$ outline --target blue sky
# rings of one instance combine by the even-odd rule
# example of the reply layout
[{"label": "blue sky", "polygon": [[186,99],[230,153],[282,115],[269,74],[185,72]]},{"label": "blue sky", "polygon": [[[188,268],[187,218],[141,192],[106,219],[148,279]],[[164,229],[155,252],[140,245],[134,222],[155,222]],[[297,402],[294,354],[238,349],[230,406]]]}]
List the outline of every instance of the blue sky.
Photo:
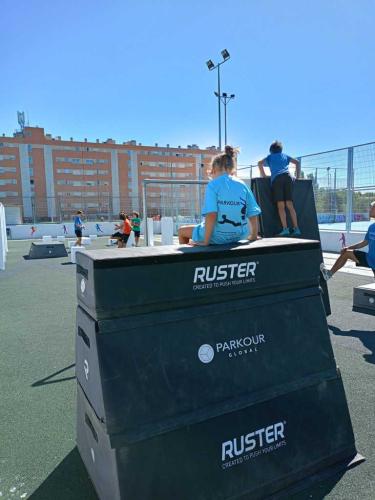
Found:
[{"label": "blue sky", "polygon": [[371,0],[235,0],[231,2],[204,0],[73,1],[3,0],[1,4],[2,28],[0,32],[1,61],[0,96],[0,133],[11,134],[16,127],[16,110],[26,110],[31,125],[44,126],[47,133],[73,139],[105,140],[110,137],[120,141],[135,139],[140,143],[177,146],[195,143],[202,147],[217,144],[217,102],[213,93],[217,85],[216,72],[209,72],[205,64],[208,58],[219,62],[221,49],[227,48],[232,58],[222,66],[222,91],[236,94],[236,99],[228,104],[228,142],[241,148],[240,163],[252,162],[266,154],[270,143],[276,138],[282,140],[289,155],[299,155],[375,140],[374,98],[375,94],[374,35],[375,1]]}]

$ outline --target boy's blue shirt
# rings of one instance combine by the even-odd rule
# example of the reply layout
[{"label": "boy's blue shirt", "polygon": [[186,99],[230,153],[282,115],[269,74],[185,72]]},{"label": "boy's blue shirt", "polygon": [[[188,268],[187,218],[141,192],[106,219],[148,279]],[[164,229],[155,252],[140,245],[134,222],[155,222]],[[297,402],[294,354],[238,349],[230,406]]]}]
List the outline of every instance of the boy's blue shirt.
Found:
[{"label": "boy's blue shirt", "polygon": [[74,223],[75,229],[80,229],[81,225],[82,227],[82,222],[80,217],[79,216],[75,216],[74,219]]},{"label": "boy's blue shirt", "polygon": [[249,235],[248,221],[248,217],[259,215],[261,211],[251,191],[243,181],[227,174],[223,174],[209,182],[206,188],[205,199],[202,214],[205,215],[211,212],[217,212],[217,218],[211,239],[211,243],[216,244],[223,244],[238,241],[245,238]]},{"label": "boy's blue shirt", "polygon": [[287,155],[283,153],[272,153],[266,157],[264,161],[264,165],[269,167],[271,172],[271,181],[272,183],[277,176],[282,174],[289,173],[289,169],[288,166],[292,158]]},{"label": "boy's blue shirt", "polygon": [[369,249],[367,255],[367,262],[370,267],[374,269],[375,269],[375,223],[372,223],[369,227],[364,240],[368,241],[368,245]]}]

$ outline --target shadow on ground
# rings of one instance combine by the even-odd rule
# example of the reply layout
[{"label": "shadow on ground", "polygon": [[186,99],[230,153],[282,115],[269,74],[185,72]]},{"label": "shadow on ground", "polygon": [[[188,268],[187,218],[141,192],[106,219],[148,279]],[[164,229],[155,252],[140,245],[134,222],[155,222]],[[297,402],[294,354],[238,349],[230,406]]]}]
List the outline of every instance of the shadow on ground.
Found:
[{"label": "shadow on ground", "polygon": [[30,386],[35,387],[37,387],[49,384],[57,383],[72,380],[76,378],[76,376],[65,377],[61,378],[54,379],[54,377],[74,367],[75,363],[72,364],[46,377],[35,382]]},{"label": "shadow on ground", "polygon": [[92,485],[78,451],[76,446],[62,461],[47,478],[29,498],[33,500],[97,500],[98,498]]},{"label": "shadow on ground", "polygon": [[362,342],[363,346],[372,353],[363,354],[363,358],[369,363],[375,364],[375,332],[366,330],[342,330],[337,327],[332,325],[328,325],[330,330],[334,335],[348,337],[358,338]]}]

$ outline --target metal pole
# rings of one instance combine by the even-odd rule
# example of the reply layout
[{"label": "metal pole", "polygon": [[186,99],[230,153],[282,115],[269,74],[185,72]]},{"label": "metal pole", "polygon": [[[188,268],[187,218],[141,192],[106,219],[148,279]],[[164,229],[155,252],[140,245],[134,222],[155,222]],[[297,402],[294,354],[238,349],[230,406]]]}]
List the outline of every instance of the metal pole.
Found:
[{"label": "metal pole", "polygon": [[220,94],[221,96],[220,83],[220,65],[219,63],[217,67],[218,69],[218,119],[219,147],[220,152],[222,148],[221,141],[221,101]]},{"label": "metal pole", "polygon": [[353,198],[352,194],[354,173],[353,170],[353,147],[348,148],[347,163],[347,195],[346,218],[346,232],[349,233],[351,228],[352,212],[352,208]]},{"label": "metal pole", "polygon": [[334,218],[334,222],[336,222],[337,210],[337,200],[336,196],[337,182],[337,170],[335,167],[334,172],[334,185],[333,200]]},{"label": "metal pole", "polygon": [[145,241],[147,247],[149,243],[148,230],[147,220],[146,201],[146,183],[143,183],[143,192],[142,190],[143,198],[143,205],[144,223],[144,227]]},{"label": "metal pole", "polygon": [[225,98],[224,103],[224,109],[225,125],[225,145],[227,145],[227,115],[226,111],[227,105],[227,101]]}]

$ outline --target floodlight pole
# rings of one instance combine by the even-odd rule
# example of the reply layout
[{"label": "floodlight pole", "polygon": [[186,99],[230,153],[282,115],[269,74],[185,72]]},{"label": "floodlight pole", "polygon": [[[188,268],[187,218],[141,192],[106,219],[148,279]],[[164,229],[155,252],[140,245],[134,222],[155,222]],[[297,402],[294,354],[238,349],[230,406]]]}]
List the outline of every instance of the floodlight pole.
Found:
[{"label": "floodlight pole", "polygon": [[230,94],[224,93],[220,95],[219,96],[224,105],[224,112],[225,132],[225,145],[227,145],[227,112],[226,108],[229,101],[235,98],[235,96],[234,94]]},{"label": "floodlight pole", "polygon": [[220,65],[223,63],[219,63],[217,66],[218,74],[218,122],[219,142],[219,149],[221,152],[222,147],[221,142],[221,109],[220,90]]},{"label": "floodlight pole", "polygon": [[220,66],[230,59],[230,55],[228,51],[225,49],[221,52],[223,59],[224,60],[218,63],[219,64],[214,65],[210,59],[207,63],[206,63],[210,72],[211,71],[215,69],[219,70],[218,71],[218,89],[217,93],[218,103],[218,134],[219,150],[221,151],[222,147],[221,138],[221,105],[220,92],[221,94],[220,87]]}]

